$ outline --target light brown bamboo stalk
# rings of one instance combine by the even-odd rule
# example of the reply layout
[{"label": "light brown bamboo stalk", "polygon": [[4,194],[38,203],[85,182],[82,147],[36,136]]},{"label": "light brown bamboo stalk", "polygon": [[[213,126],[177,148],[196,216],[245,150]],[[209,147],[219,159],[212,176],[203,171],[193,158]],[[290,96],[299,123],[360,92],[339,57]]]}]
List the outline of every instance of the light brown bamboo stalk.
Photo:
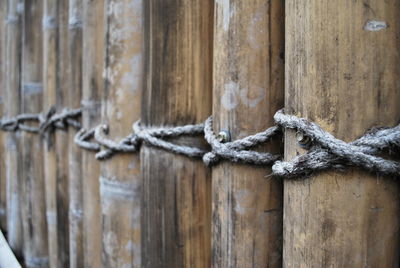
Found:
[{"label": "light brown bamboo stalk", "polygon": [[[397,18],[400,13],[400,2],[395,0],[383,1],[296,1],[287,1],[286,12],[286,82],[285,111],[314,121],[340,139],[349,142],[362,135],[367,130],[375,126],[392,126],[398,123],[400,116],[400,92],[399,45],[400,25]],[[356,168],[349,168],[344,173],[332,171],[316,174],[311,178],[300,180],[284,180],[284,267],[397,267],[399,263],[399,220],[400,206],[398,181],[372,174]],[[294,133],[288,132],[285,139],[285,158],[290,159],[302,151],[296,143]]]},{"label": "light brown bamboo stalk", "polygon": [[[144,35],[143,26],[143,1],[119,0],[107,0],[106,7],[107,37],[105,41],[105,87],[102,99],[102,122],[109,125],[109,134],[110,138],[118,140],[123,138],[132,131],[132,124],[140,118],[140,111],[141,95],[143,84],[143,39]],[[102,240],[103,246],[103,267],[141,267],[140,224],[140,163],[138,154],[137,155],[117,155],[112,158],[101,163],[100,186],[103,236]]]},{"label": "light brown bamboo stalk", "polygon": [[[57,236],[58,250],[57,255],[59,267],[69,267],[69,185],[68,172],[69,168],[68,155],[68,132],[76,132],[73,128],[63,130],[58,130],[54,132],[55,138],[56,166],[56,197],[57,207],[56,220]],[[69,85],[69,63],[68,28],[68,16],[69,10],[68,5],[68,1],[58,1],[57,12],[57,59],[56,57],[57,66],[56,73],[57,73],[56,96],[56,110],[59,112],[68,107],[68,98],[70,90]]]},{"label": "light brown bamboo stalk", "polygon": [[[46,132],[44,138],[44,166],[45,180],[46,202],[46,213],[48,229],[49,262],[51,267],[59,267],[60,262],[59,253],[57,226],[57,162],[55,148],[55,137],[53,132]],[[44,0],[43,30],[43,83],[44,87],[43,106],[45,112],[56,103],[57,71],[57,11],[58,1],[50,0]]]},{"label": "light brown bamboo stalk", "polygon": [[[104,40],[105,36],[104,23],[104,0],[98,0],[94,1],[83,1],[84,18],[83,29],[83,78],[82,107],[84,108],[83,115],[83,126],[87,129],[91,128],[100,123],[100,117],[101,113],[100,108],[101,95],[103,90],[104,81],[102,77],[104,58]],[[94,153],[82,150],[82,166],[84,167],[82,171],[83,184],[83,208],[84,256],[84,267],[91,267],[96,268],[101,266],[102,241],[100,200],[99,187],[99,163],[94,157]]]},{"label": "light brown bamboo stalk", "polygon": [[[23,230],[23,238],[24,244],[23,248],[25,267],[48,267],[48,247],[47,232],[44,177],[43,166],[43,145],[41,137],[34,133],[21,132],[22,172],[22,199],[21,206]],[[41,27],[42,26],[43,2],[38,0],[25,2],[23,14],[22,49],[22,57],[21,74],[22,80],[21,113],[40,113],[42,109],[43,93],[43,87],[42,83],[43,77],[42,70],[43,52],[42,54],[43,43]]]},{"label": "light brown bamboo stalk", "polygon": [[[68,133],[69,175],[69,247],[70,267],[83,267],[84,260],[83,251],[83,213],[82,168],[81,163],[82,159],[81,154],[81,149],[74,142],[75,131],[70,129]],[[81,104],[82,90],[82,13],[82,0],[69,0],[69,34],[68,38],[69,46],[69,75],[68,88],[69,108],[73,109],[80,108]]]},{"label": "light brown bamboo stalk", "polygon": [[[274,124],[273,114],[283,106],[284,81],[283,77],[284,69],[283,55],[284,51],[284,1],[279,0],[267,1],[262,0],[240,1],[233,0],[229,1],[216,1],[215,7],[213,83],[213,114],[215,131],[229,131],[232,140],[239,139],[266,129]],[[266,175],[271,173],[271,168],[225,162],[212,168],[212,244],[213,250],[212,267],[281,267],[282,219],[282,184],[280,180],[266,179]],[[258,149],[274,153],[281,153],[280,138]]]},{"label": "light brown bamboo stalk", "polygon": [[[21,192],[21,176],[19,146],[18,138],[20,134],[13,132],[6,133],[6,146],[5,157],[7,188],[7,226],[8,232],[7,236],[10,246],[16,255],[20,257],[22,254],[22,249],[23,245],[20,196]],[[20,111],[20,64],[21,42],[21,18],[18,9],[20,2],[17,0],[8,0],[8,12],[6,21],[7,27],[6,57],[5,61],[6,65],[6,94],[5,117],[11,117],[16,116]]]},{"label": "light brown bamboo stalk", "polygon": [[[146,80],[142,102],[142,121],[145,126],[175,126],[204,121],[211,114],[212,43],[213,1],[205,0],[185,1],[176,1],[151,0],[145,2],[145,69]],[[211,217],[211,184],[209,171],[199,159],[192,159],[143,145],[141,150],[142,190],[142,267],[210,267]],[[201,138],[180,138],[177,142],[185,141],[194,146],[202,146]]]},{"label": "light brown bamboo stalk", "polygon": [[[6,71],[6,32],[7,5],[7,0],[0,0],[0,62],[3,62],[0,65],[0,114],[1,112],[0,118],[4,116],[5,111],[4,107],[6,90],[5,89],[6,85],[5,83],[6,75],[5,71]],[[0,228],[3,232],[7,232],[7,216],[6,212],[7,208],[7,204],[6,177],[5,154],[5,137],[4,132],[0,132]]]}]

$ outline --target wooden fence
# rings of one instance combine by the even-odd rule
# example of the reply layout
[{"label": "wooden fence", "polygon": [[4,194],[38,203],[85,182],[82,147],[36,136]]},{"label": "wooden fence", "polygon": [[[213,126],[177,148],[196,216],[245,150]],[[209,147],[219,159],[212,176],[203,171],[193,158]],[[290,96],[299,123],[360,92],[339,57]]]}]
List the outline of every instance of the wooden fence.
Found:
[{"label": "wooden fence", "polygon": [[[5,119],[28,113],[44,113],[52,107],[59,113],[65,108],[82,109],[81,124],[87,131],[100,124],[108,125],[108,138],[119,141],[132,132],[132,124],[140,119],[142,127],[169,127],[202,123],[212,114],[215,132],[225,131],[231,140],[244,138],[274,125],[274,112],[284,107],[286,113],[307,118],[344,141],[350,142],[375,126],[394,126],[400,120],[400,22],[400,1],[294,0],[0,0],[0,114]],[[355,168],[347,168],[345,172],[327,171],[296,180],[271,177],[271,167],[223,161],[209,168],[201,160],[172,153],[143,143],[138,153],[119,153],[104,161],[96,160],[94,152],[80,148],[75,142],[76,129],[69,127],[39,134],[22,131],[0,132],[0,226],[13,253],[25,267],[342,267],[399,267],[400,188],[397,181]],[[283,155],[286,161],[307,151],[298,144],[295,131],[286,130],[283,136],[275,138],[256,149]],[[201,137],[174,137],[172,142],[210,149]],[[15,262],[3,238],[0,242],[0,265],[12,266]]]}]

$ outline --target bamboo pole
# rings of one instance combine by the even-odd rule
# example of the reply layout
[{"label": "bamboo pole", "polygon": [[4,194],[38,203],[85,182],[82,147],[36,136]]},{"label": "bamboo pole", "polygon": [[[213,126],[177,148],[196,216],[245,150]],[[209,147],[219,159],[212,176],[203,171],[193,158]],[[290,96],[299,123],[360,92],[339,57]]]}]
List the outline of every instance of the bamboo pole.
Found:
[{"label": "bamboo pole", "polygon": [[[105,34],[104,25],[104,0],[98,0],[94,1],[83,1],[84,18],[83,31],[83,80],[82,105],[84,108],[82,121],[85,128],[89,129],[100,123],[100,104],[103,87],[103,80],[102,76],[104,59],[104,38]],[[99,163],[94,157],[93,153],[82,150],[82,166],[85,167],[82,171],[82,176],[83,180],[82,184],[84,193],[83,198],[83,221],[84,243],[84,267],[91,267],[96,268],[101,266],[102,241],[100,200],[99,187]]]},{"label": "bamboo pole", "polygon": [[[23,248],[25,267],[48,267],[48,249],[45,198],[44,194],[45,190],[44,182],[43,161],[43,146],[42,139],[37,134],[24,132],[21,133],[22,171],[22,200],[21,206],[23,229],[23,238],[24,244]],[[38,113],[42,111],[43,90],[42,79],[43,81],[42,66],[42,49],[43,43],[41,30],[43,6],[42,1],[27,1],[24,7],[22,41],[22,63],[21,74],[22,80],[21,113]]]},{"label": "bamboo pole", "polygon": [[[232,0],[233,1],[216,1],[215,7],[213,101],[214,131],[228,130],[233,141],[266,129],[274,124],[273,114],[283,106],[284,66],[283,58],[284,44],[284,2],[280,0],[273,1],[253,0],[244,2]],[[281,267],[282,209],[282,181],[264,178],[271,172],[270,168],[239,164],[226,163],[216,165],[212,171],[212,240],[213,250],[212,263],[213,267]],[[275,139],[261,149],[274,153],[281,153],[280,139]]]},{"label": "bamboo pole", "polygon": [[[64,131],[54,131],[55,139],[56,165],[56,200],[57,204],[56,221],[58,249],[58,267],[69,267],[69,176],[68,172],[69,168],[68,155],[68,132],[75,132],[74,129],[67,129]],[[69,64],[68,27],[68,14],[69,12],[68,1],[58,1],[57,14],[57,55],[56,62],[57,66],[56,109],[59,112],[68,107],[68,98],[70,90],[69,86],[69,75],[68,68]]]},{"label": "bamboo pole", "polygon": [[[55,137],[53,132],[45,132],[44,151],[44,165],[45,181],[46,203],[46,214],[48,229],[49,262],[51,267],[60,267],[59,248],[58,242],[57,223],[57,163],[55,147]],[[57,11],[58,1],[48,0],[44,0],[44,6],[43,29],[43,67],[43,78],[44,92],[43,101],[44,111],[46,111],[56,103],[57,73]]]},{"label": "bamboo pole", "polygon": [[[398,37],[400,33],[400,25],[397,18],[400,13],[400,3],[394,0],[365,2],[355,1],[287,1],[286,12],[286,84],[285,111],[314,121],[337,137],[347,142],[354,140],[370,128],[376,126],[394,126],[400,118],[400,95],[399,84],[400,70],[397,65],[400,60]],[[354,168],[343,173],[332,171],[316,174],[312,178],[301,180],[284,180],[284,267],[397,267],[399,263],[399,187],[397,181]],[[295,141],[294,133],[288,132],[285,139],[285,158],[290,159],[297,153],[303,153]]]},{"label": "bamboo pole", "polygon": [[[81,149],[74,142],[75,131],[70,129],[68,133],[69,177],[69,247],[70,267],[83,267],[84,260],[83,251],[83,199],[82,182]],[[70,79],[68,82],[69,108],[73,109],[80,108],[81,104],[82,90],[82,13],[82,0],[69,0],[69,34],[68,38],[69,48],[69,71]]]},{"label": "bamboo pole", "polygon": [[[6,134],[6,149],[5,154],[7,193],[7,220],[8,240],[11,248],[18,257],[22,255],[23,240],[22,235],[21,206],[20,201],[21,185],[21,176],[19,146],[18,137],[20,133],[10,132]],[[19,0],[8,0],[8,12],[6,21],[7,25],[6,60],[6,94],[5,117],[11,117],[16,116],[20,111],[20,69],[21,35],[21,19],[18,10]]]},{"label": "bamboo pole", "polygon": [[[109,136],[119,141],[132,131],[132,124],[140,118],[140,110],[141,94],[143,83],[143,17],[143,1],[119,0],[108,0],[106,4],[107,37],[105,41],[105,87],[102,99],[102,122],[109,125]],[[101,163],[100,186],[103,236],[102,240],[103,246],[103,267],[140,267],[140,166],[139,155],[117,155],[110,159]]]},{"label": "bamboo pole", "polygon": [[[0,66],[0,109],[1,115],[0,117],[4,117],[5,111],[4,107],[6,90],[5,91],[6,83],[5,85],[6,73],[6,63],[5,65],[6,57],[6,28],[7,6],[7,0],[0,0],[0,62],[3,62]],[[7,216],[6,212],[7,206],[6,175],[5,156],[5,136],[3,132],[0,132],[0,228],[4,233],[7,229]]]},{"label": "bamboo pole", "polygon": [[[172,1],[153,0],[145,2],[145,71],[146,83],[142,100],[142,121],[145,126],[175,126],[204,121],[211,114],[211,90],[213,1]],[[142,191],[142,267],[210,267],[211,196],[210,191],[211,184],[209,171],[200,160],[192,159],[149,147],[143,146],[141,151]],[[201,146],[201,139],[197,138],[177,139],[195,146]]]}]

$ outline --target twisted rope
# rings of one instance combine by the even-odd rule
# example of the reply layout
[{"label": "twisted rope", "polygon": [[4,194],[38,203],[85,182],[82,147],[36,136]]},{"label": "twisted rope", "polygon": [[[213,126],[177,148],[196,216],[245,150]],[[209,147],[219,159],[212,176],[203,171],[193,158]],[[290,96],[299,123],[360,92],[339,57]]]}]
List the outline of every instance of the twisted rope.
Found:
[{"label": "twisted rope", "polygon": [[[205,154],[205,151],[195,147],[180,145],[165,141],[161,138],[169,138],[187,135],[191,136],[200,135],[203,133],[203,124],[179,126],[178,127],[162,128],[143,128],[139,121],[133,124],[133,133],[118,142],[106,138],[103,134],[108,134],[108,125],[100,125],[89,131],[82,130],[77,133],[75,137],[75,142],[80,146],[89,150],[99,151],[96,155],[96,159],[101,160],[110,159],[115,153],[129,153],[136,152],[139,150],[142,143],[169,151],[178,154],[185,155],[189,157],[200,158]],[[89,140],[95,138],[95,142],[89,142]],[[102,151],[101,147],[105,147]]]},{"label": "twisted rope", "polygon": [[315,123],[309,122],[305,119],[290,115],[285,115],[281,109],[275,114],[274,118],[277,124],[287,129],[295,129],[304,133],[312,140],[313,146],[307,154],[298,156],[288,162],[277,161],[272,168],[273,174],[277,176],[288,177],[299,177],[308,175],[315,171],[320,171],[333,168],[340,169],[351,165],[360,167],[372,172],[376,172],[383,175],[396,176],[400,176],[400,163],[395,161],[385,159],[375,155],[386,148],[400,148],[400,125],[395,127],[372,131],[368,133],[354,142],[348,143],[335,138],[329,133],[323,130]]},{"label": "twisted rope", "polygon": [[[400,125],[392,128],[378,129],[369,132],[354,142],[347,143],[335,138],[329,133],[321,129],[317,124],[309,122],[305,119],[290,115],[285,115],[281,109],[274,116],[276,125],[256,134],[231,142],[221,142],[212,129],[212,117],[210,117],[202,124],[160,128],[143,128],[138,121],[133,126],[133,133],[118,142],[108,139],[103,134],[108,134],[108,126],[102,125],[90,131],[80,131],[76,137],[77,143],[83,147],[98,152],[95,157],[100,160],[108,159],[118,152],[137,152],[143,143],[175,153],[197,158],[202,157],[204,163],[208,166],[213,165],[223,160],[259,165],[272,165],[272,175],[288,178],[307,176],[314,172],[330,169],[342,170],[347,166],[357,166],[383,175],[400,176],[400,163],[395,161],[385,159],[375,155],[386,149],[400,149]],[[307,153],[296,157],[288,162],[281,161],[282,156],[264,152],[258,152],[250,149],[269,141],[283,131],[281,129],[294,129],[301,132],[310,139],[311,144]],[[175,137],[184,135],[202,135],[211,147],[211,151],[207,152],[196,147],[179,145],[163,140],[166,138]],[[93,137],[97,142],[87,142]]]},{"label": "twisted rope", "polygon": [[[82,114],[82,109],[65,109],[59,114],[54,113],[56,108],[52,107],[46,114],[21,114],[13,118],[0,120],[0,129],[7,131],[16,131],[20,130],[35,133],[42,133],[56,129],[66,129],[69,125],[79,130],[75,136],[74,140],[77,145],[87,150],[96,151],[96,159],[101,160],[109,159],[117,153],[131,153],[138,152],[142,143],[174,153],[194,158],[202,158],[207,167],[213,165],[223,160],[259,165],[272,165],[272,175],[287,178],[308,176],[314,172],[330,169],[342,170],[349,166],[355,166],[384,175],[393,176],[400,176],[400,162],[384,158],[377,155],[385,150],[400,152],[400,125],[390,128],[373,129],[357,140],[347,143],[336,138],[316,124],[295,116],[284,114],[283,110],[278,111],[274,117],[276,125],[256,134],[230,142],[223,142],[214,134],[212,117],[208,118],[204,124],[189,125],[174,127],[146,128],[141,125],[139,121],[133,124],[133,132],[118,142],[106,137],[110,128],[106,125],[100,125],[90,130],[83,129],[77,118]],[[281,161],[282,156],[264,152],[255,151],[251,149],[269,141],[286,129],[293,129],[301,133],[309,139],[306,154],[297,156],[288,162]],[[176,144],[165,139],[183,136],[198,136],[202,134],[210,146],[211,152],[196,147]],[[37,126],[28,125],[27,122],[35,122]]]},{"label": "twisted rope", "polygon": [[[57,129],[66,129],[69,125],[76,129],[80,129],[81,125],[77,118],[81,115],[82,111],[81,109],[65,109],[61,111],[61,113],[57,114],[54,105],[44,114],[39,113],[37,114],[21,114],[9,119],[5,118],[0,120],[0,129],[4,131],[9,131],[14,132],[19,130],[32,133],[43,133],[50,130]],[[28,125],[27,122],[33,123],[37,126]]]},{"label": "twisted rope", "polygon": [[208,166],[215,164],[222,159],[229,160],[233,162],[240,162],[258,165],[269,165],[282,157],[279,155],[274,155],[270,153],[263,153],[255,151],[249,151],[248,149],[269,141],[273,137],[280,133],[280,130],[278,126],[273,126],[262,132],[231,142],[223,143],[219,141],[212,128],[212,117],[210,117],[205,121],[204,136],[207,142],[211,145],[212,151],[207,153],[203,156],[203,162]]}]

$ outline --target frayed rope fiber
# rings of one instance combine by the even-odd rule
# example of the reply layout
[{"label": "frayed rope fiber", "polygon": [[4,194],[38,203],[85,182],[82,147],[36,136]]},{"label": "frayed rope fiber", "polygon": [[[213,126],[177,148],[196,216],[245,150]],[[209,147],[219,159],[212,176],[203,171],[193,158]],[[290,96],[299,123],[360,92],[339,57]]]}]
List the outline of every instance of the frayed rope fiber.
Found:
[{"label": "frayed rope fiber", "polygon": [[[97,152],[96,159],[101,160],[109,159],[117,153],[131,153],[138,152],[142,143],[174,153],[194,158],[202,158],[204,163],[208,166],[214,165],[223,160],[258,165],[272,166],[272,175],[287,178],[295,178],[307,176],[315,172],[330,169],[342,170],[349,166],[356,166],[375,173],[396,177],[400,176],[400,162],[384,158],[378,155],[386,150],[397,158],[400,150],[400,125],[390,128],[375,129],[367,133],[362,137],[350,143],[342,141],[325,131],[315,123],[307,121],[306,119],[284,114],[283,110],[279,110],[274,116],[276,125],[256,134],[230,142],[222,142],[214,132],[212,117],[210,117],[202,124],[189,125],[174,127],[145,128],[137,121],[133,126],[133,132],[118,142],[107,138],[108,130],[108,125],[101,125],[89,130],[82,129],[76,118],[81,115],[81,109],[71,110],[67,109],[57,115],[52,109],[44,115],[22,114],[14,118],[0,121],[0,129],[8,131],[17,131],[42,132],[50,129],[65,128],[70,125],[79,130],[75,136],[75,143],[85,149]],[[309,140],[306,146],[308,150],[306,154],[297,156],[288,162],[282,161],[282,156],[269,153],[255,151],[250,149],[269,141],[286,129],[293,129],[300,133]],[[203,136],[210,146],[211,150],[207,151],[196,147],[174,144],[166,139],[180,136]],[[36,121],[40,123],[40,127],[32,127],[23,123],[26,121]]]}]

